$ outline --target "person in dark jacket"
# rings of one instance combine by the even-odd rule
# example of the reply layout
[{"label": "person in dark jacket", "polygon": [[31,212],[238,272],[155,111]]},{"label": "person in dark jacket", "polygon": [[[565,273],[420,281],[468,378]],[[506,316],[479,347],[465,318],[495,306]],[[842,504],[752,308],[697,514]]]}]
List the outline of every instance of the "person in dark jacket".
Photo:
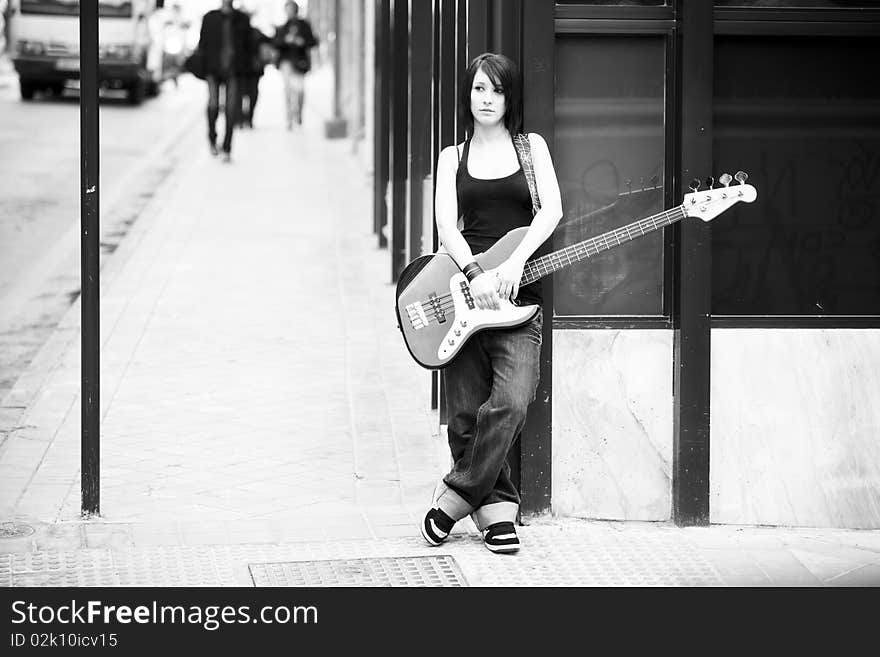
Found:
[{"label": "person in dark jacket", "polygon": [[288,130],[292,129],[293,122],[302,124],[302,111],[304,100],[304,81],[306,73],[311,69],[310,49],[316,46],[318,42],[308,21],[299,17],[299,6],[297,2],[290,0],[285,4],[288,20],[276,29],[273,41],[278,51],[278,67],[283,74],[286,117]]},{"label": "person in dark jacket", "polygon": [[230,161],[232,137],[239,106],[240,78],[251,71],[253,52],[249,17],[233,7],[233,0],[223,0],[220,8],[209,12],[203,17],[198,48],[203,55],[209,92],[207,112],[209,142],[212,154],[217,155],[217,143],[216,122],[219,112],[220,86],[224,87],[225,133],[222,148],[224,161]]},{"label": "person in dark jacket", "polygon": [[240,80],[240,99],[238,119],[238,126],[243,127],[253,128],[253,116],[258,98],[260,78],[264,75],[264,66],[273,60],[271,40],[256,27],[251,27],[251,35],[253,51],[251,68]]}]

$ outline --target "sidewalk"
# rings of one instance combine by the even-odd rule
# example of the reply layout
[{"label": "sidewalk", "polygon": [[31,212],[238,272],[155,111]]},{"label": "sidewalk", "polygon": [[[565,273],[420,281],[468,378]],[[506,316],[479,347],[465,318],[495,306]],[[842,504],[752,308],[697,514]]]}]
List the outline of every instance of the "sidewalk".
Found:
[{"label": "sidewalk", "polygon": [[[231,165],[210,157],[201,131],[182,144],[193,156],[167,181],[102,270],[101,518],[82,520],[79,514],[79,306],[77,302],[10,395],[33,399],[0,449],[0,519],[9,537],[0,537],[0,586],[116,585],[235,586],[298,581],[287,569],[266,563],[451,555],[469,585],[880,585],[880,532],[723,527],[679,529],[669,524],[594,522],[546,517],[522,528],[523,550],[516,556],[496,556],[484,549],[470,521],[461,523],[443,548],[428,548],[416,527],[447,457],[428,404],[428,374],[412,362],[396,330],[387,253],[378,249],[371,231],[371,183],[350,154],[350,142],[323,139],[330,81],[325,70],[311,75],[304,127],[291,132],[284,131],[278,78],[272,70],[263,81],[254,130],[236,132]],[[347,583],[333,575],[305,581],[312,584]]]}]

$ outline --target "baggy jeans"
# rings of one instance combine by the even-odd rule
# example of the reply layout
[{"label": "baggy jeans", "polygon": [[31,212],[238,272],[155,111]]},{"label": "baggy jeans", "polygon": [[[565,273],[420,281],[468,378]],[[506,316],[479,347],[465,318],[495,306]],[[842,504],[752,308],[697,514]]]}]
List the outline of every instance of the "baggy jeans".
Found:
[{"label": "baggy jeans", "polygon": [[448,417],[448,440],[453,462],[452,470],[445,476],[435,492],[435,503],[455,521],[471,513],[479,530],[495,522],[516,520],[520,496],[510,477],[510,469],[506,459],[509,450],[521,433],[529,404],[534,400],[538,382],[542,336],[542,311],[528,323],[518,328],[488,330],[474,335],[444,372],[444,378]]}]

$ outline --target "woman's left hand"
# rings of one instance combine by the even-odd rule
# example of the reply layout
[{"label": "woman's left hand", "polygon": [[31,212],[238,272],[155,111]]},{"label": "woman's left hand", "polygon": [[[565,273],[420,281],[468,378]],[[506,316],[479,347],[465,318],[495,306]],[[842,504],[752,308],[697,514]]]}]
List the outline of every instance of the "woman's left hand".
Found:
[{"label": "woman's left hand", "polygon": [[518,294],[520,282],[522,278],[524,266],[524,262],[515,258],[510,257],[493,270],[496,277],[496,287],[499,297],[507,299],[514,300]]}]

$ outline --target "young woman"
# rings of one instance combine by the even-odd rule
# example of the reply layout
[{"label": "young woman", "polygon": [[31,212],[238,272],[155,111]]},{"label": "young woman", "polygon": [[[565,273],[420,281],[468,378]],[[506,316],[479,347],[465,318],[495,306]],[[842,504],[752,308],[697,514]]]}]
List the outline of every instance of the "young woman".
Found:
[{"label": "young woman", "polygon": [[[541,209],[533,216],[530,190],[513,138],[521,132],[522,114],[521,84],[516,64],[503,55],[487,53],[474,58],[467,70],[463,83],[459,110],[468,136],[463,143],[443,149],[438,159],[435,210],[439,240],[468,278],[477,307],[496,310],[502,297],[520,304],[541,304],[540,282],[519,289],[525,263],[552,233],[562,216],[561,199],[553,164],[545,140],[536,133],[527,134]],[[506,460],[507,452],[523,428],[527,407],[534,398],[539,376],[542,318],[541,312],[529,323],[516,329],[490,330],[475,334],[444,372],[448,420],[448,440],[454,466],[435,488],[434,498],[422,524],[422,535],[433,546],[445,541],[457,520],[471,514],[487,548],[495,552],[514,552],[520,547],[514,524],[520,499]],[[485,251],[510,230],[529,225],[527,233],[508,259],[496,268],[483,272],[473,256]]]}]

